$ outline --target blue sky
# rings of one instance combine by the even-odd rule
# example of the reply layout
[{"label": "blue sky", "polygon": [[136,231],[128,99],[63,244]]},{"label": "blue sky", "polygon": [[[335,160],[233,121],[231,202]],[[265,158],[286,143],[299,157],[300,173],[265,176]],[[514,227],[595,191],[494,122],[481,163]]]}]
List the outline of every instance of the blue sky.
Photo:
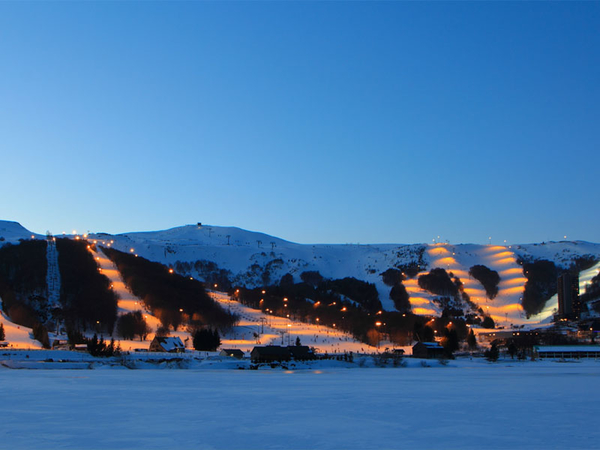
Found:
[{"label": "blue sky", "polygon": [[245,228],[304,243],[430,242],[438,236],[451,242],[534,242],[567,238],[600,242],[600,210],[596,207],[600,134],[600,2],[0,2],[0,219],[17,220],[35,232],[156,230],[196,222]]}]

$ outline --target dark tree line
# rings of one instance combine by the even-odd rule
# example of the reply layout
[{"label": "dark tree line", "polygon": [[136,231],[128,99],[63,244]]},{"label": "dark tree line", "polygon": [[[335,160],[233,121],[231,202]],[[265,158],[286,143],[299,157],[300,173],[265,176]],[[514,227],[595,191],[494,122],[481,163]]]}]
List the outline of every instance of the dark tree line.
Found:
[{"label": "dark tree line", "polygon": [[524,274],[528,281],[526,283],[522,301],[522,305],[528,317],[536,314],[542,311],[546,302],[557,292],[557,286],[558,270],[553,262],[546,260],[539,260],[529,263],[524,263],[523,268]]},{"label": "dark tree line", "polygon": [[391,287],[405,280],[406,278],[405,274],[401,270],[394,268],[390,268],[380,274],[382,280],[386,285]]},{"label": "dark tree line", "polygon": [[193,334],[193,346],[195,350],[202,351],[215,351],[221,344],[220,335],[216,329],[209,329],[201,328],[196,330]]},{"label": "dark tree line", "polygon": [[441,268],[434,268],[429,273],[418,277],[418,286],[437,295],[454,297],[458,296],[458,287],[455,285],[445,269]]},{"label": "dark tree line", "polygon": [[23,240],[18,245],[6,244],[0,248],[0,295],[3,309],[14,323],[31,328],[37,323],[45,322],[47,320],[46,307],[47,302],[46,295],[46,277],[47,271],[46,242],[41,240]]},{"label": "dark tree line", "polygon": [[483,265],[475,265],[470,268],[469,273],[472,277],[478,280],[483,286],[489,299],[494,299],[497,295],[499,290],[498,285],[500,281],[500,277],[497,271],[491,270],[487,266]]},{"label": "dark tree line", "polygon": [[136,312],[127,313],[120,316],[117,322],[117,331],[120,336],[127,340],[133,340],[137,335],[141,340],[145,340],[147,336],[151,331],[141,311],[134,311]]},{"label": "dark tree line", "polygon": [[400,282],[397,282],[392,288],[389,295],[394,304],[396,310],[402,313],[406,313],[411,311],[411,305],[409,299],[410,297],[404,285]]},{"label": "dark tree line", "polygon": [[112,333],[117,317],[117,309],[118,297],[111,288],[109,279],[100,272],[97,264],[88,248],[89,242],[64,238],[56,240],[61,281],[61,295],[60,299],[63,309],[62,314],[69,328],[82,328],[89,329],[93,327],[103,329],[108,333]]},{"label": "dark tree line", "polygon": [[107,344],[102,337],[99,340],[96,334],[91,338],[86,340],[88,352],[93,356],[100,357],[110,357],[119,355],[121,351],[120,345],[115,343],[114,339],[111,339],[110,343]]},{"label": "dark tree line", "polygon": [[[379,340],[388,338],[399,345],[407,345],[415,339],[422,341],[433,341],[437,330],[439,336],[443,336],[444,329],[452,320],[448,318],[436,319],[430,326],[426,325],[431,319],[408,312],[373,310],[369,310],[349,297],[326,287],[338,286],[330,280],[323,279],[315,288],[314,283],[317,277],[313,277],[311,285],[305,282],[294,284],[292,277],[284,276],[280,285],[251,289],[239,288],[231,291],[231,295],[245,305],[261,310],[266,313],[314,324],[319,324],[340,329],[349,333],[357,340],[373,345],[377,344]],[[454,319],[452,327],[457,331],[458,340],[464,340],[467,335],[465,320]]]},{"label": "dark tree line", "polygon": [[145,304],[161,322],[164,327],[177,329],[181,324],[186,323],[196,326],[211,326],[223,329],[233,326],[237,320],[236,316],[226,311],[206,293],[203,282],[180,275],[161,264],[110,248],[103,248],[104,253],[115,263],[125,282],[134,295],[142,299]]}]

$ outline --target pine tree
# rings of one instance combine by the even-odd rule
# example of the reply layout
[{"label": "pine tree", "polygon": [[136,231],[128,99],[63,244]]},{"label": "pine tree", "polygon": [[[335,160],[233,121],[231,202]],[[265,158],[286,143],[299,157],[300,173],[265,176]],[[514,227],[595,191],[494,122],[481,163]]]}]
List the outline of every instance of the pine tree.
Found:
[{"label": "pine tree", "polygon": [[295,345],[297,346],[301,346],[301,342],[299,336],[296,338]]},{"label": "pine tree", "polygon": [[498,360],[499,356],[499,351],[496,344],[492,342],[490,349],[485,352],[485,356],[489,361],[494,362]]},{"label": "pine tree", "polygon": [[469,349],[474,350],[477,348],[477,342],[476,337],[472,329],[471,329],[468,336],[467,341],[467,343],[469,347]]},{"label": "pine tree", "polygon": [[0,341],[4,341],[5,339],[5,332],[4,327],[2,323],[0,323]]},{"label": "pine tree", "polygon": [[511,357],[511,359],[514,359],[514,357],[517,352],[517,348],[514,342],[510,342],[509,346],[508,347],[508,352]]},{"label": "pine tree", "polygon": [[50,349],[50,343],[48,333],[46,327],[40,323],[36,323],[33,327],[33,334],[35,339],[39,341],[42,345],[42,347],[46,349]]}]

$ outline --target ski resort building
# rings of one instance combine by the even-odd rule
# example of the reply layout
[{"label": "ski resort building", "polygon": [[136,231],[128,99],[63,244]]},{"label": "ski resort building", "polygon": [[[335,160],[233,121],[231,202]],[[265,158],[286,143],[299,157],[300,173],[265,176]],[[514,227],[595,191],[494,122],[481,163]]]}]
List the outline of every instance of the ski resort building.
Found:
[{"label": "ski resort building", "polygon": [[427,359],[431,359],[440,358],[445,356],[444,349],[439,343],[435,342],[419,342],[413,346],[412,353],[413,357],[418,358]]},{"label": "ski resort building", "polygon": [[308,346],[304,346],[300,345],[301,346],[288,346],[289,351],[293,359],[298,361],[302,361],[311,360],[315,359],[315,356],[312,350]]},{"label": "ski resort building", "polygon": [[534,346],[534,355],[541,359],[578,359],[587,358],[600,359],[600,345],[566,345],[564,346]]},{"label": "ski resort building", "polygon": [[148,351],[154,352],[158,352],[181,353],[185,352],[185,347],[183,343],[179,337],[155,337],[151,343]]},{"label": "ski resort building", "polygon": [[289,361],[291,357],[290,352],[287,347],[276,346],[270,345],[271,346],[254,347],[251,353],[252,362],[274,362]]},{"label": "ski resort building", "polygon": [[238,349],[222,349],[219,355],[222,356],[235,357],[233,358],[242,359],[244,356],[244,352]]},{"label": "ski resort building", "polygon": [[581,312],[581,304],[579,300],[579,277],[565,272],[564,274],[560,275],[557,281],[558,305],[558,315],[560,319],[566,319],[575,320],[579,319]]}]

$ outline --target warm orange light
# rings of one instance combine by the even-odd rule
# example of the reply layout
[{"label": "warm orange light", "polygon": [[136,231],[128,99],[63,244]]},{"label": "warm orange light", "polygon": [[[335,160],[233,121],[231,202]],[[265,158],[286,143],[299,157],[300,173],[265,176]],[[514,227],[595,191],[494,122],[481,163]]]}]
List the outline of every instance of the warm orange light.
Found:
[{"label": "warm orange light", "polygon": [[418,307],[413,309],[413,312],[418,315],[432,315],[436,314],[436,311],[432,309]]},{"label": "warm orange light", "polygon": [[512,252],[508,251],[504,251],[493,255],[493,258],[502,258],[514,256]]},{"label": "warm orange light", "polygon": [[513,294],[522,293],[524,290],[524,286],[514,286],[516,287],[501,289],[501,293],[502,295]]},{"label": "warm orange light", "polygon": [[447,265],[456,264],[456,260],[453,257],[449,256],[448,257],[442,258],[434,262],[437,264]]},{"label": "warm orange light", "polygon": [[429,249],[428,252],[431,255],[441,255],[447,254],[451,253],[444,247],[440,246],[436,246]]},{"label": "warm orange light", "polygon": [[527,278],[523,277],[516,277],[518,278],[509,279],[505,280],[500,283],[501,287],[508,285],[514,285],[525,284],[528,280]]},{"label": "warm orange light", "polygon": [[430,304],[430,302],[428,299],[420,297],[410,297],[409,300],[412,306],[413,305],[421,305]]},{"label": "warm orange light", "polygon": [[516,264],[516,259],[513,257],[509,257],[494,261],[494,264],[500,265],[515,264]]},{"label": "warm orange light", "polygon": [[501,277],[505,277],[509,275],[522,274],[523,272],[521,268],[509,268],[511,269],[507,269],[500,272]]}]

